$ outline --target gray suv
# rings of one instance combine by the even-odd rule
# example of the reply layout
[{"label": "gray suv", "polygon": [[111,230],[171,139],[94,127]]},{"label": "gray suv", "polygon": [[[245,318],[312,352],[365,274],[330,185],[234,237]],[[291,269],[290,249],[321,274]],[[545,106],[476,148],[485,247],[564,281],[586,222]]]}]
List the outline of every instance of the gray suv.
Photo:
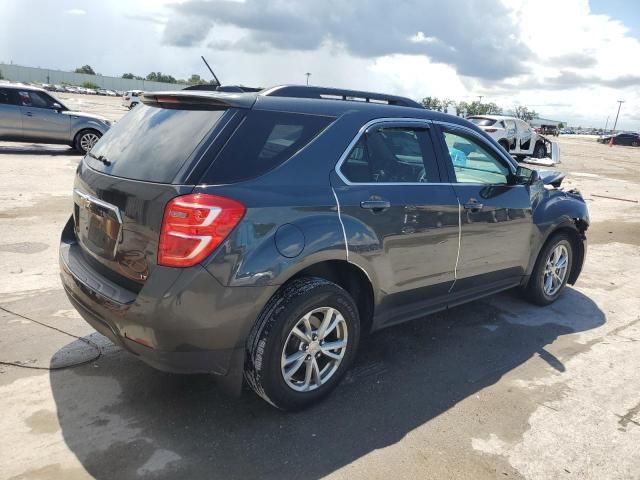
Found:
[{"label": "gray suv", "polygon": [[361,335],[510,288],[518,288],[536,305],[552,304],[578,277],[586,254],[587,206],[579,193],[550,187],[561,180],[519,166],[494,139],[467,120],[425,109],[410,99],[371,93],[312,87],[286,86],[255,93],[190,91],[143,94],[141,103],[113,127],[84,158],[75,175],[73,212],[61,235],[60,262],[63,285],[73,305],[92,326],[131,353],[158,369],[183,373],[210,373],[236,393],[244,380],[264,399],[282,409],[300,408],[323,397],[338,384],[355,357]]},{"label": "gray suv", "polygon": [[98,140],[112,126],[110,121],[94,115],[70,110],[61,102],[42,89],[29,86],[10,84],[0,84],[0,140],[7,141],[55,144],[67,144],[84,154],[88,152]]}]

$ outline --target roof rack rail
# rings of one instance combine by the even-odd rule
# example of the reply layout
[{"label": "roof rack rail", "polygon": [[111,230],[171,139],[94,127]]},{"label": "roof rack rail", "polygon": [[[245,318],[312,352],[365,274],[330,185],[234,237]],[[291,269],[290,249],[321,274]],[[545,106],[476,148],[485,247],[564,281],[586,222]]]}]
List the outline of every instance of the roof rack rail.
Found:
[{"label": "roof rack rail", "polygon": [[285,85],[283,86],[278,86],[262,91],[261,95],[267,96],[286,97],[335,100],[354,101],[418,108],[425,108],[416,101],[404,97],[377,93],[343,89],[312,86],[296,85]]}]

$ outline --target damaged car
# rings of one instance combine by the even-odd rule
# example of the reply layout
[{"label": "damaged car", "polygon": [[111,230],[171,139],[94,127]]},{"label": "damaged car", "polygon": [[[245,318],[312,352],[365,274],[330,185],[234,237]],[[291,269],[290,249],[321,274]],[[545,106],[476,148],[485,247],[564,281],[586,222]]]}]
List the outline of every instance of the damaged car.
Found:
[{"label": "damaged car", "polygon": [[110,129],[84,158],[76,171],[73,209],[61,235],[59,257],[62,282],[72,304],[89,324],[127,351],[155,368],[171,372],[212,374],[230,392],[239,393],[244,382],[269,403],[284,410],[300,409],[320,400],[336,388],[352,364],[364,335],[409,320],[430,321],[429,314],[508,289],[518,289],[535,305],[550,305],[579,277],[586,255],[587,206],[579,192],[559,189],[561,179],[520,166],[489,134],[465,119],[425,109],[411,99],[383,94],[317,87],[283,86],[257,92],[185,91],[141,94],[141,104]]},{"label": "damaged car", "polygon": [[560,163],[560,157],[558,145],[536,131],[525,121],[515,117],[499,115],[479,115],[466,118],[483,130],[500,144],[505,150],[519,161],[548,166]]}]

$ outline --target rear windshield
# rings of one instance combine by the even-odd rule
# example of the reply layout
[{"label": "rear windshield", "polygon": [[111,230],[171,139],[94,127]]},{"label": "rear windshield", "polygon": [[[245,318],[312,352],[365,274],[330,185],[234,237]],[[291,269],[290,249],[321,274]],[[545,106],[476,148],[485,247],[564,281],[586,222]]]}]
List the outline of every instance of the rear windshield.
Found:
[{"label": "rear windshield", "polygon": [[[92,169],[118,177],[162,183],[171,183],[187,160],[191,157],[195,150],[224,114],[225,110],[203,110],[169,109],[153,107],[140,104],[111,127],[84,159]],[[92,157],[101,157],[108,162],[101,161]]]},{"label": "rear windshield", "polygon": [[335,119],[321,116],[278,112],[253,110],[248,112],[247,116],[217,157],[202,180],[206,183],[215,184],[232,183],[254,178],[263,174],[282,164],[309,143],[325,128]]},{"label": "rear windshield", "polygon": [[496,120],[492,119],[476,117],[471,117],[467,120],[469,120],[476,125],[481,126],[491,126],[495,124]]}]

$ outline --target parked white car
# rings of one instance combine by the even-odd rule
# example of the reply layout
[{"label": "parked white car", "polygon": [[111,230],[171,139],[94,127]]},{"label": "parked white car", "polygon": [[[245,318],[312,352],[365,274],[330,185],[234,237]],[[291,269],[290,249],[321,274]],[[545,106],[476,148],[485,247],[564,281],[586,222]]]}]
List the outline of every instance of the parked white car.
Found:
[{"label": "parked white car", "polygon": [[535,130],[524,121],[515,117],[498,115],[479,115],[466,118],[483,130],[493,138],[513,156],[520,160],[530,157],[537,159],[542,159],[551,156],[554,162],[552,163],[560,163],[558,146],[543,136],[536,133]]},{"label": "parked white car", "polygon": [[123,94],[122,101],[122,106],[127,107],[125,108],[131,109],[137,105],[140,101],[138,97],[142,92],[141,90],[131,90],[133,91],[128,91]]}]

